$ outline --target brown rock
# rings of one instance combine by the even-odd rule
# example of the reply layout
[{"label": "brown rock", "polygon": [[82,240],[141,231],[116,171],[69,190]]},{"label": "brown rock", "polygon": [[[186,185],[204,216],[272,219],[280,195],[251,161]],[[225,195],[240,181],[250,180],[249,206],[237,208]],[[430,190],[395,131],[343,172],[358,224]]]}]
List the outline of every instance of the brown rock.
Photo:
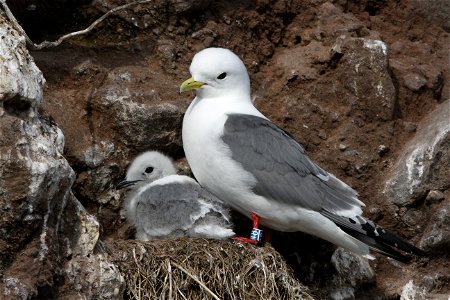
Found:
[{"label": "brown rock", "polygon": [[[143,150],[163,149],[175,152],[182,146],[180,133],[183,110],[171,101],[167,94],[175,94],[178,89],[177,84],[169,81],[167,74],[162,73],[161,69],[138,66],[125,66],[107,70],[91,60],[82,60],[74,69],[72,76],[75,84],[63,86],[48,93],[44,107],[54,118],[65,133],[67,141],[66,154],[79,171],[75,187],[77,195],[102,204],[109,204],[115,209],[120,208],[120,194],[114,189],[114,185],[122,176],[121,172],[126,168],[126,159]],[[90,84],[98,85],[93,93]]]},{"label": "brown rock", "polygon": [[286,81],[289,80],[295,76],[305,80],[309,80],[317,78],[319,71],[314,65],[326,63],[330,58],[330,48],[325,46],[321,42],[313,41],[306,46],[298,46],[279,52],[274,60],[276,65],[284,70],[284,76]]},{"label": "brown rock", "polygon": [[443,27],[447,32],[450,31],[450,6],[448,2],[444,0],[432,0],[428,1],[414,0],[412,3],[418,13],[425,16],[428,21]]},{"label": "brown rock", "polygon": [[366,116],[370,118],[375,117],[385,121],[393,119],[396,97],[396,91],[389,73],[388,66],[388,53],[387,46],[384,42],[379,40],[347,38],[339,38],[333,48],[333,50],[344,55],[340,62],[343,73],[342,78],[344,81],[345,87],[350,93],[352,105],[363,111]]}]

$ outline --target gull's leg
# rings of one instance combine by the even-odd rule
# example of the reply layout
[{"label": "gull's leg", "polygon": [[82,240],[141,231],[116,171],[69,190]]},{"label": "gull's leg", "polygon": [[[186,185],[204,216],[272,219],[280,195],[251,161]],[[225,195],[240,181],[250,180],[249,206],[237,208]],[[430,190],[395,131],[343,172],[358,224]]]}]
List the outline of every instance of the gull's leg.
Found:
[{"label": "gull's leg", "polygon": [[258,229],[259,227],[259,225],[260,217],[256,214],[252,212],[251,216],[253,221],[253,228],[254,228]]},{"label": "gull's leg", "polygon": [[258,243],[262,242],[263,230],[261,229],[259,229],[259,225],[260,217],[256,214],[252,212],[253,227],[251,232],[250,239],[257,241],[257,243]]},{"label": "gull's leg", "polygon": [[259,221],[260,219],[258,215],[252,212],[253,228],[251,233],[250,238],[240,237],[235,237],[231,238],[238,241],[250,243],[255,245],[261,243],[262,241],[262,237],[263,231],[257,227],[259,227]]}]

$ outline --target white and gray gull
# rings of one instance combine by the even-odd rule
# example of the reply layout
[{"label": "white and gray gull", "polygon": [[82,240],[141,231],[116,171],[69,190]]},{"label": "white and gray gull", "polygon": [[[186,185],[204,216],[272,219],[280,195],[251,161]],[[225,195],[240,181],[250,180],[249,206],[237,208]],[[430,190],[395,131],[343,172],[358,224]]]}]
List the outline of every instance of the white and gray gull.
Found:
[{"label": "white and gray gull", "polygon": [[152,240],[183,236],[200,237],[216,239],[225,239],[234,235],[230,218],[229,209],[213,195],[204,189],[193,179],[187,176],[176,175],[176,170],[171,159],[157,151],[149,151],[141,154],[135,158],[128,168],[126,175],[126,179],[117,185],[117,189],[129,187],[124,204],[126,217],[129,223],[136,227],[136,238],[140,240]]},{"label": "white and gray gull", "polygon": [[251,100],[249,77],[245,66],[239,57],[229,50],[221,48],[206,48],[195,55],[190,66],[191,78],[182,83],[180,92],[195,90],[197,95],[186,111],[183,122],[182,137],[186,157],[194,175],[201,185],[236,210],[248,217],[252,217],[262,225],[276,230],[288,232],[301,231],[317,236],[368,258],[373,258],[369,252],[369,248],[401,261],[406,261],[407,257],[396,249],[423,256],[423,251],[361,216],[363,204],[358,198],[357,192],[340,180],[320,167],[309,158],[300,144],[288,133],[274,124],[255,108]]}]

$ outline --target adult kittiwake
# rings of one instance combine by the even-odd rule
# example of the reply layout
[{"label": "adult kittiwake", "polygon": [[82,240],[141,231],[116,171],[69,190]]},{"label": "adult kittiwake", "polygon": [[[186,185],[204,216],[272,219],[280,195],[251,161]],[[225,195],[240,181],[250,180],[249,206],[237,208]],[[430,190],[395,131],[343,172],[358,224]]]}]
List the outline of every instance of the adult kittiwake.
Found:
[{"label": "adult kittiwake", "polygon": [[408,258],[393,248],[423,256],[423,251],[361,216],[363,204],[358,198],[357,192],[340,180],[320,167],[309,158],[300,144],[288,133],[271,122],[252,105],[250,93],[250,80],[244,63],[230,50],[219,48],[206,48],[195,55],[190,67],[191,78],[182,83],[180,92],[196,90],[196,96],[186,111],[183,122],[182,137],[186,157],[195,177],[201,185],[236,210],[267,227],[286,232],[302,231],[319,237],[371,259],[369,248],[401,261]]},{"label": "adult kittiwake", "polygon": [[231,224],[229,210],[213,195],[204,189],[194,180],[188,176],[176,175],[176,170],[171,159],[157,151],[149,151],[141,154],[134,159],[127,170],[126,179],[117,185],[117,189],[129,187],[124,204],[126,218],[130,224],[134,225],[136,229],[136,238],[140,240],[152,240],[183,236],[200,237],[216,239],[225,239],[234,235]]}]

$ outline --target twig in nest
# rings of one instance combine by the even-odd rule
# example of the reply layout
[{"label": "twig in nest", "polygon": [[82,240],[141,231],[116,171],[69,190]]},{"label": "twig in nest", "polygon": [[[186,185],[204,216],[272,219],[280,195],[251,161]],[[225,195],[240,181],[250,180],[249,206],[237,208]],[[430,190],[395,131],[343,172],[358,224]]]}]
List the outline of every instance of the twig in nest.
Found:
[{"label": "twig in nest", "polygon": [[167,270],[168,268],[169,280],[169,300],[173,300],[172,291],[173,293],[172,280],[172,271],[171,267],[170,260],[167,260],[168,265]]},{"label": "twig in nest", "polygon": [[100,23],[105,20],[108,16],[120,10],[125,9],[131,6],[135,5],[148,3],[154,0],[145,0],[137,1],[120,6],[114,8],[110,10],[103,15],[95,21],[88,27],[86,29],[66,34],[62,36],[57,40],[52,42],[44,41],[40,44],[36,44],[33,42],[31,40],[23,29],[19,24],[6,3],[6,0],[0,0],[0,1],[9,20],[13,25],[17,31],[25,37],[27,44],[31,49],[36,50],[40,50],[44,48],[55,47],[61,44],[65,40],[69,38],[88,33]]},{"label": "twig in nest", "polygon": [[[135,249],[134,247],[132,251],[133,257],[137,267],[137,271],[140,272],[140,265],[137,260],[136,255]],[[139,281],[138,284],[140,286],[136,287],[135,286],[135,291],[137,288],[138,294],[138,299],[141,299],[141,281]]]},{"label": "twig in nest", "polygon": [[177,289],[179,293],[182,297],[184,300],[188,300],[186,297],[178,287],[177,288]]},{"label": "twig in nest", "polygon": [[172,262],[172,264],[183,272],[190,277],[195,281],[211,295],[214,299],[219,300],[221,299],[215,294],[205,285],[197,278],[197,276],[191,274],[185,269],[181,266],[174,262]]}]

